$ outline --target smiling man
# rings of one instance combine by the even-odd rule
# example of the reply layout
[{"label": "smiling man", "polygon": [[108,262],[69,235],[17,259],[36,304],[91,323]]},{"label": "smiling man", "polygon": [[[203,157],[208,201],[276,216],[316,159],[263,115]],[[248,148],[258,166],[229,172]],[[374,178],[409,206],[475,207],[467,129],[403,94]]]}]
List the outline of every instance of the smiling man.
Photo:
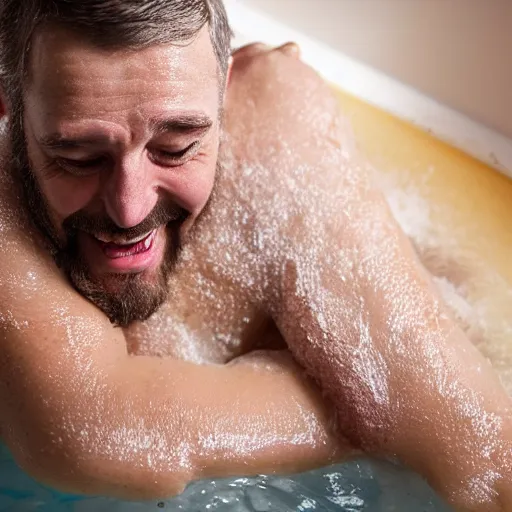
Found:
[{"label": "smiling man", "polygon": [[[116,32],[116,45],[137,44],[142,47],[138,53],[114,51],[107,55],[100,45],[106,34],[95,33],[92,15],[90,32],[85,37],[99,45],[94,50],[66,28],[66,9],[60,9],[61,23],[47,21],[47,30],[35,32],[32,43],[30,87],[23,91],[13,88],[10,100],[19,109],[24,103],[34,107],[25,111],[24,121],[12,123],[13,151],[19,156],[14,173],[24,177],[28,199],[41,229],[52,245],[56,259],[77,289],[101,308],[113,322],[125,326],[135,320],[145,320],[162,304],[167,295],[167,280],[180,250],[180,231],[184,223],[193,224],[206,204],[213,186],[218,152],[222,89],[227,70],[227,27],[216,27],[222,68],[214,57],[208,30],[203,29],[194,44],[181,47],[146,45],[138,33],[132,34],[129,26]],[[136,16],[147,16],[142,7],[124,6]],[[72,3],[67,11],[84,10],[84,16],[92,7],[87,4],[77,7]],[[188,22],[190,35],[199,22],[193,15]],[[103,17],[108,16],[108,7],[97,7]],[[187,7],[181,4],[172,8],[177,12]],[[183,38],[191,37],[184,26]],[[153,40],[149,32],[142,37]]]},{"label": "smiling man", "polygon": [[[227,92],[230,32],[220,0],[148,1],[1,0],[0,33],[3,102],[8,118],[1,196],[0,323],[0,434],[22,466],[45,482],[70,491],[133,497],[169,496],[193,479],[207,476],[296,469],[328,462],[355,452],[341,437],[346,436],[354,447],[380,456],[397,458],[422,473],[449,501],[466,510],[508,510],[511,492],[512,435],[509,400],[491,369],[445,314],[429,279],[362,167],[348,149],[347,134],[327,85],[293,55],[293,46],[272,50],[253,45],[236,53]],[[287,347],[322,389],[329,406],[285,350],[259,350]]]}]

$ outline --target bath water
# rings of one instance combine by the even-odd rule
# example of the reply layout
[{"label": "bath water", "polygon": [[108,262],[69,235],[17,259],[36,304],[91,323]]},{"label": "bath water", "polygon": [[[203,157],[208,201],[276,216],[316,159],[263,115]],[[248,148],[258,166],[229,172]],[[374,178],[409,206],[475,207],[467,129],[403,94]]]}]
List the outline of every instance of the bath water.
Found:
[{"label": "bath water", "polygon": [[410,472],[388,463],[374,462],[364,459],[313,471],[291,477],[263,476],[200,481],[189,485],[182,495],[170,500],[141,503],[117,501],[113,499],[64,495],[36,483],[15,464],[6,448],[0,445],[0,512],[88,512],[175,511],[206,512],[210,511],[229,512],[332,512],[336,511],[357,512],[361,511],[378,512],[449,512],[449,508],[434,493],[422,479]]}]

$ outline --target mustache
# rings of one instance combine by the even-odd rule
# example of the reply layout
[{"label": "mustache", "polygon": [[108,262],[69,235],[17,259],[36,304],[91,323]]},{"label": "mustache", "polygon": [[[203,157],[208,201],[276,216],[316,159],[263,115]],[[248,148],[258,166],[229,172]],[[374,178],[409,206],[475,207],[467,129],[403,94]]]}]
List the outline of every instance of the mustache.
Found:
[{"label": "mustache", "polygon": [[117,236],[132,239],[143,235],[163,225],[173,224],[177,226],[181,225],[187,218],[190,214],[186,210],[173,204],[167,204],[163,202],[159,202],[145,219],[139,224],[130,228],[123,228],[118,226],[110,217],[100,214],[91,214],[81,210],[74,213],[65,219],[62,226],[68,235],[73,235],[79,230],[83,231],[93,236]]}]

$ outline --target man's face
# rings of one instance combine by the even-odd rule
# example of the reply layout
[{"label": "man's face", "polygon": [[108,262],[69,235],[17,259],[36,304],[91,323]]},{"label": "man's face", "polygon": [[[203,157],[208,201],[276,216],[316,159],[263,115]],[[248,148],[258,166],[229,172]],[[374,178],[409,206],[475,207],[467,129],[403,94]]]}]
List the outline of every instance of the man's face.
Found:
[{"label": "man's face", "polygon": [[149,317],[167,297],[167,277],[177,256],[182,235],[196,220],[207,203],[214,184],[219,138],[220,83],[216,59],[206,27],[190,45],[159,45],[136,51],[110,51],[98,49],[63,29],[42,30],[33,40],[28,78],[23,97],[23,126],[26,143],[25,181],[32,214],[57,248],[57,258],[78,290],[102,308],[112,321],[121,325]]}]

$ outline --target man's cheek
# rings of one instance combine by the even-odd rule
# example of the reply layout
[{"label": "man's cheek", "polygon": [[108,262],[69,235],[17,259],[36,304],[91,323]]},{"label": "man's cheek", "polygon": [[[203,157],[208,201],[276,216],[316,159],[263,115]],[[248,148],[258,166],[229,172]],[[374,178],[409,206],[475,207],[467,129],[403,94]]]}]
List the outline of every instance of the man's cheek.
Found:
[{"label": "man's cheek", "polygon": [[167,191],[178,205],[190,213],[192,217],[198,216],[207,202],[211,194],[215,177],[215,166],[208,167],[197,163],[189,165],[180,172],[175,174],[167,179],[164,186]]},{"label": "man's cheek", "polygon": [[43,194],[52,213],[59,218],[63,219],[75,212],[82,209],[88,205],[97,193],[98,187],[98,177],[94,176],[83,178],[78,178],[71,176],[59,176],[46,179],[42,178],[38,180]]}]

